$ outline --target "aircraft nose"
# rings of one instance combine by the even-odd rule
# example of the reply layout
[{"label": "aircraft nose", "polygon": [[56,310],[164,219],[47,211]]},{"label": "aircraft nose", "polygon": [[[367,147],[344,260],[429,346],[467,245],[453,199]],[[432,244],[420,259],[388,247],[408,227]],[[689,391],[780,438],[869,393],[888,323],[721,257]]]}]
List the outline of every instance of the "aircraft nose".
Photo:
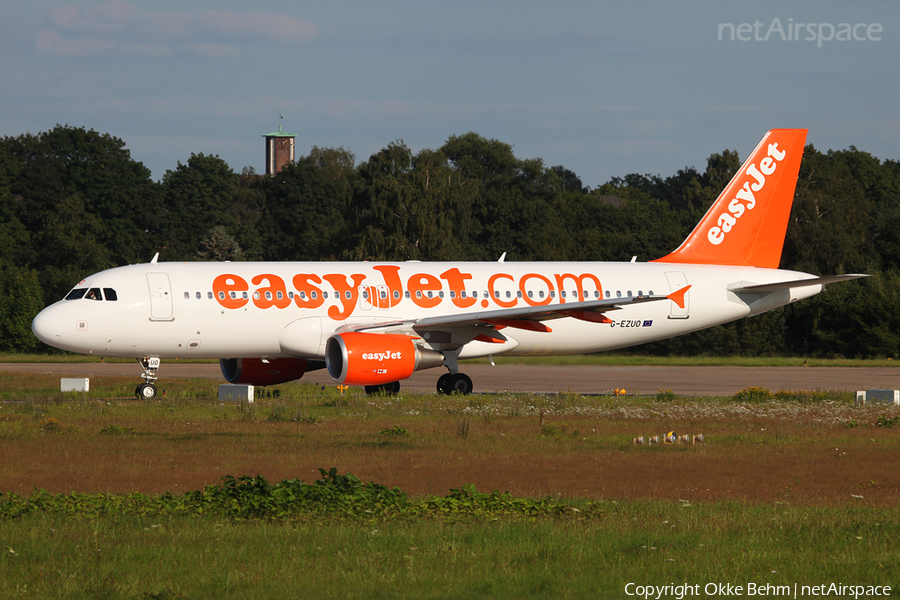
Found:
[{"label": "aircraft nose", "polygon": [[62,316],[59,310],[54,307],[48,307],[40,312],[34,319],[32,323],[32,330],[34,334],[38,339],[47,344],[53,346],[58,346],[61,340],[62,322]]}]

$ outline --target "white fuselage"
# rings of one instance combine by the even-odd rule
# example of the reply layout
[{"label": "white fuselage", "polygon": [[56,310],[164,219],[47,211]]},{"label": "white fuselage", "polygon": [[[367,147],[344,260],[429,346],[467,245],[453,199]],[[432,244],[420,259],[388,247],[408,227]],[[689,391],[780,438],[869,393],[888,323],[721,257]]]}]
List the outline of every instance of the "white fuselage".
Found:
[{"label": "white fuselage", "polygon": [[691,332],[756,314],[819,293],[822,285],[811,285],[765,294],[735,294],[728,289],[814,277],[803,273],[764,268],[666,263],[479,262],[457,263],[339,263],[259,262],[245,263],[150,263],[115,268],[89,276],[75,289],[114,290],[115,299],[90,299],[86,296],[54,303],[39,314],[32,325],[37,336],[48,344],[69,351],[114,357],[205,358],[270,358],[287,357],[324,358],[325,340],[341,327],[498,310],[544,304],[563,304],[602,298],[667,295],[689,286],[682,307],[670,299],[629,305],[604,313],[611,322],[599,323],[566,317],[545,321],[551,332],[504,328],[505,342],[471,341],[463,346],[459,358],[493,355],[551,355],[587,353],[632,346]]}]

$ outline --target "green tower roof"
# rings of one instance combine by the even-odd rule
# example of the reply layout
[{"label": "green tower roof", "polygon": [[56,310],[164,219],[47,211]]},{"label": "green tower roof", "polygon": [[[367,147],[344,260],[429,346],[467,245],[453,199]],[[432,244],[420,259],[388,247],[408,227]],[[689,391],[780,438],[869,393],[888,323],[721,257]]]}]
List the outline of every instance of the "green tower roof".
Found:
[{"label": "green tower roof", "polygon": [[282,127],[280,124],[277,132],[268,133],[263,135],[263,137],[296,137],[296,135],[288,133],[282,131]]}]

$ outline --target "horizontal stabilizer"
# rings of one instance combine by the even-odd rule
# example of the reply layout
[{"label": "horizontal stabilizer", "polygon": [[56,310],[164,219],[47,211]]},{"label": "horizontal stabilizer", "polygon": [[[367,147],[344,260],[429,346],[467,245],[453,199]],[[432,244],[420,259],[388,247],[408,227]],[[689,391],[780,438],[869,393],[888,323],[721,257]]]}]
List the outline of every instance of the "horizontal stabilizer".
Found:
[{"label": "horizontal stabilizer", "polygon": [[845,281],[853,280],[870,276],[865,274],[846,274],[825,277],[821,277],[796,280],[765,284],[742,286],[733,288],[729,287],[729,291],[736,293],[763,294],[796,288],[814,285],[823,285]]}]

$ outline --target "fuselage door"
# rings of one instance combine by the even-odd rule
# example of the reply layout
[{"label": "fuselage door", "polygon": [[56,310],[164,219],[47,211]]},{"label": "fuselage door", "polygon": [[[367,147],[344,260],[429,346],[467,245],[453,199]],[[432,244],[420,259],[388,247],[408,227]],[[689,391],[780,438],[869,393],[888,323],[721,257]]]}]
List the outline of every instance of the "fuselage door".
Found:
[{"label": "fuselage door", "polygon": [[150,321],[169,321],[173,320],[173,300],[169,278],[166,273],[147,273],[147,278],[150,295]]},{"label": "fuselage door", "polygon": [[[684,306],[682,307],[673,301],[670,304],[670,312],[669,319],[685,319],[689,318],[690,300],[690,291],[684,292]],[[687,287],[688,283],[683,272],[666,272],[665,274],[669,284],[670,294]]]}]

